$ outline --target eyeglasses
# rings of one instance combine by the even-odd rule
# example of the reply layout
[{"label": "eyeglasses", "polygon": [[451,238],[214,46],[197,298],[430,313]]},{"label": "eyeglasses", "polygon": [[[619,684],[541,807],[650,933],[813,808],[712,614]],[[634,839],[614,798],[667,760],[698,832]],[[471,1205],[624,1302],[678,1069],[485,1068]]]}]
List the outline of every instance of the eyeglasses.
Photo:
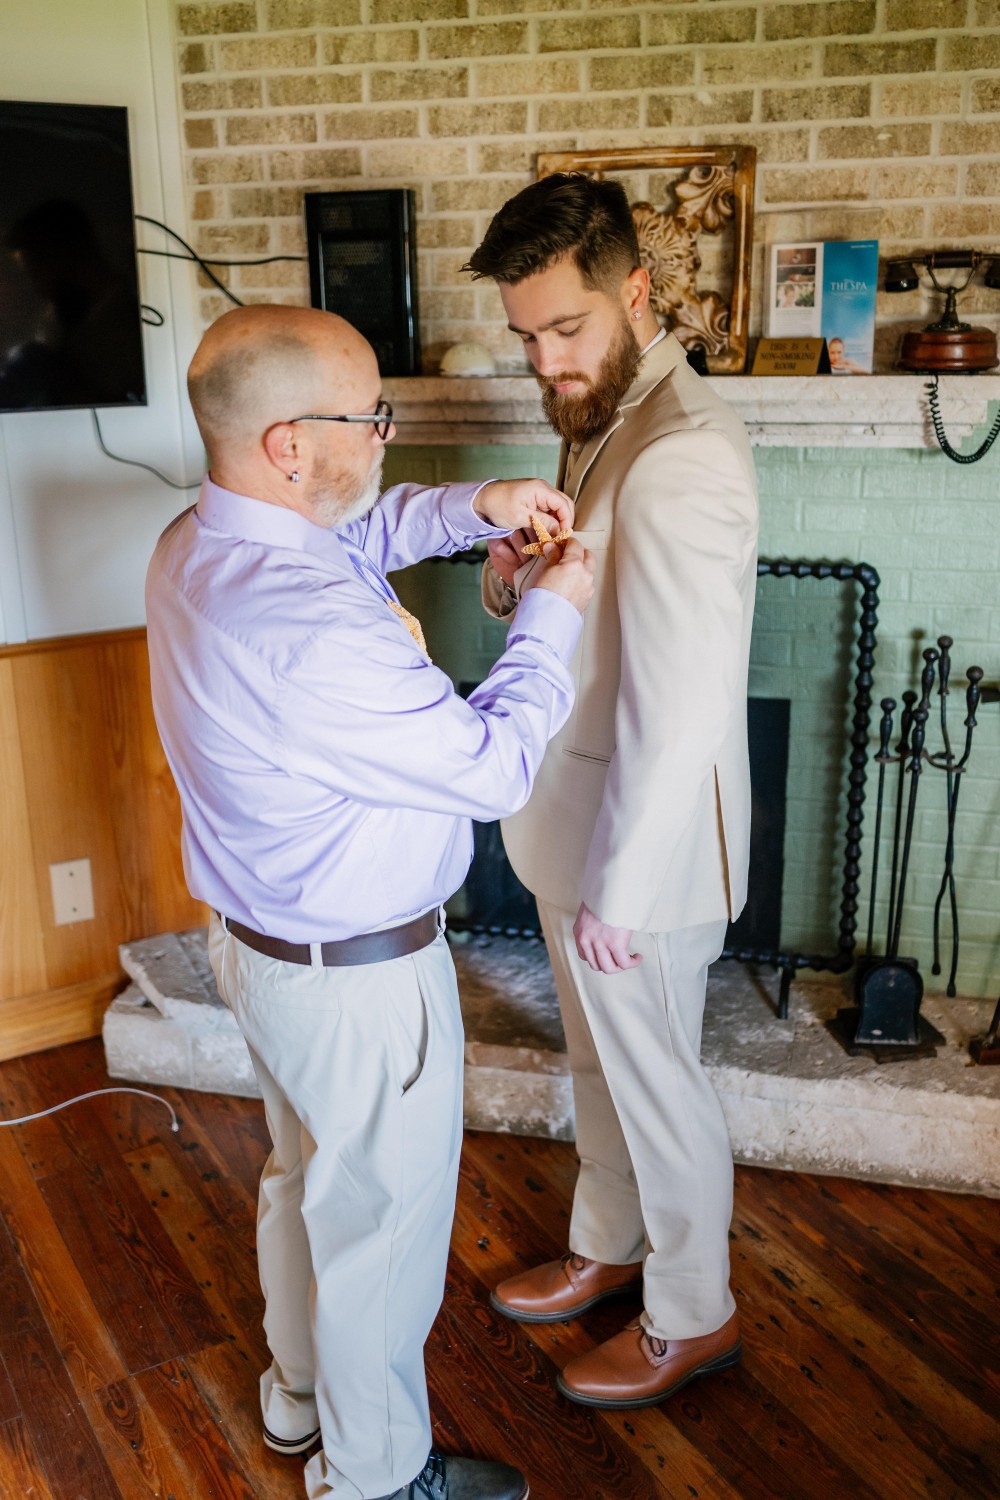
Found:
[{"label": "eyeglasses", "polygon": [[289,425],[306,421],[325,421],[370,423],[374,426],[377,437],[384,441],[392,424],[392,405],[384,400],[380,400],[376,405],[374,413],[341,415],[306,414],[290,420]]}]

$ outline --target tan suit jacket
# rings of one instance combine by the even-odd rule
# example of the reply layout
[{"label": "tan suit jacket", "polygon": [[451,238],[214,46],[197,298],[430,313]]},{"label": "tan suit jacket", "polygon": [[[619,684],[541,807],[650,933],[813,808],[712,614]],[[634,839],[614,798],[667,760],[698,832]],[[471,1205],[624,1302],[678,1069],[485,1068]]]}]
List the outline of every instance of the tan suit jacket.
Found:
[{"label": "tan suit jacket", "polygon": [[[576,535],[596,557],[596,588],[573,665],[578,695],[570,719],[549,748],[526,808],[503,823],[504,842],[516,874],[537,897],[574,913],[582,900],[608,924],[636,930],[668,931],[738,915],[746,900],[750,823],[750,794],[746,718],[748,660],[756,577],[758,502],[750,445],[742,422],[688,365],[681,344],[670,333],[645,355],[635,381],[607,429],[572,455],[562,486],[576,500]],[[483,599],[500,614],[503,584],[487,567]]]}]

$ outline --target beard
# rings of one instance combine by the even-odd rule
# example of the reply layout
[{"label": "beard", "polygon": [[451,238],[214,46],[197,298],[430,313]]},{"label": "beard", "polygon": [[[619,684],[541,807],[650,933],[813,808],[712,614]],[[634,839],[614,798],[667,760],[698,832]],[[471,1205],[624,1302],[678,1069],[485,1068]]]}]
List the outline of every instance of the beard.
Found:
[{"label": "beard", "polygon": [[325,463],[315,470],[312,521],[326,530],[342,526],[369,514],[378,502],[382,477],[382,454],[378,454],[366,476],[360,478],[349,470]]},{"label": "beard", "polygon": [[[565,372],[553,377],[536,376],[542,389],[542,406],[549,424],[568,444],[583,443],[602,432],[615,416],[621,400],[634,381],[642,356],[626,316],[623,312],[617,331],[593,379],[580,372]],[[552,387],[571,380],[584,383],[587,388],[581,394],[560,394]]]}]

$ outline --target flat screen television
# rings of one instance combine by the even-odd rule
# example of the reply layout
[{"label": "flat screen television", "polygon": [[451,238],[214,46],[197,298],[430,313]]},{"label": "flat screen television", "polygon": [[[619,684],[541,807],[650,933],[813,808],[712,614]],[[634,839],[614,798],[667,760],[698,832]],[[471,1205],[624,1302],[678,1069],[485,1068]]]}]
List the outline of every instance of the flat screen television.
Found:
[{"label": "flat screen television", "polygon": [[146,394],[130,168],[127,111],[123,107],[0,101],[0,411],[14,411],[146,404]]}]

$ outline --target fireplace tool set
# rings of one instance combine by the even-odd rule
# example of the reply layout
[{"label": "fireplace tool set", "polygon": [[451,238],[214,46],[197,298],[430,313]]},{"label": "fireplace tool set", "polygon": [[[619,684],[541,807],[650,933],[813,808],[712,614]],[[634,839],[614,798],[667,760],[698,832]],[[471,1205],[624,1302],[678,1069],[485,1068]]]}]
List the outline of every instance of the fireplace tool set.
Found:
[{"label": "fireplace tool set", "polygon": [[[903,692],[899,742],[891,751],[896,700],[883,698],[879,745],[875,759],[879,769],[866,953],[858,966],[855,985],[857,1007],[839,1011],[832,1027],[850,1051],[872,1053],[878,1062],[901,1056],[932,1055],[945,1038],[919,1013],[924,984],[915,958],[899,955],[905,896],[920,785],[924,771],[944,772],[947,816],[944,867],[933,916],[933,974],[941,973],[941,912],[947,896],[951,923],[952,950],[947,994],[954,997],[959,948],[959,929],[954,864],[954,831],[962,777],[969,763],[984,670],[975,665],[967,668],[966,714],[961,755],[953,745],[947,717],[953,640],[943,634],[935,647],[925,650],[920,692]],[[898,765],[892,837],[885,954],[874,953],[874,935],[887,769]],[[925,746],[936,679],[942,749],[932,754]]]}]

